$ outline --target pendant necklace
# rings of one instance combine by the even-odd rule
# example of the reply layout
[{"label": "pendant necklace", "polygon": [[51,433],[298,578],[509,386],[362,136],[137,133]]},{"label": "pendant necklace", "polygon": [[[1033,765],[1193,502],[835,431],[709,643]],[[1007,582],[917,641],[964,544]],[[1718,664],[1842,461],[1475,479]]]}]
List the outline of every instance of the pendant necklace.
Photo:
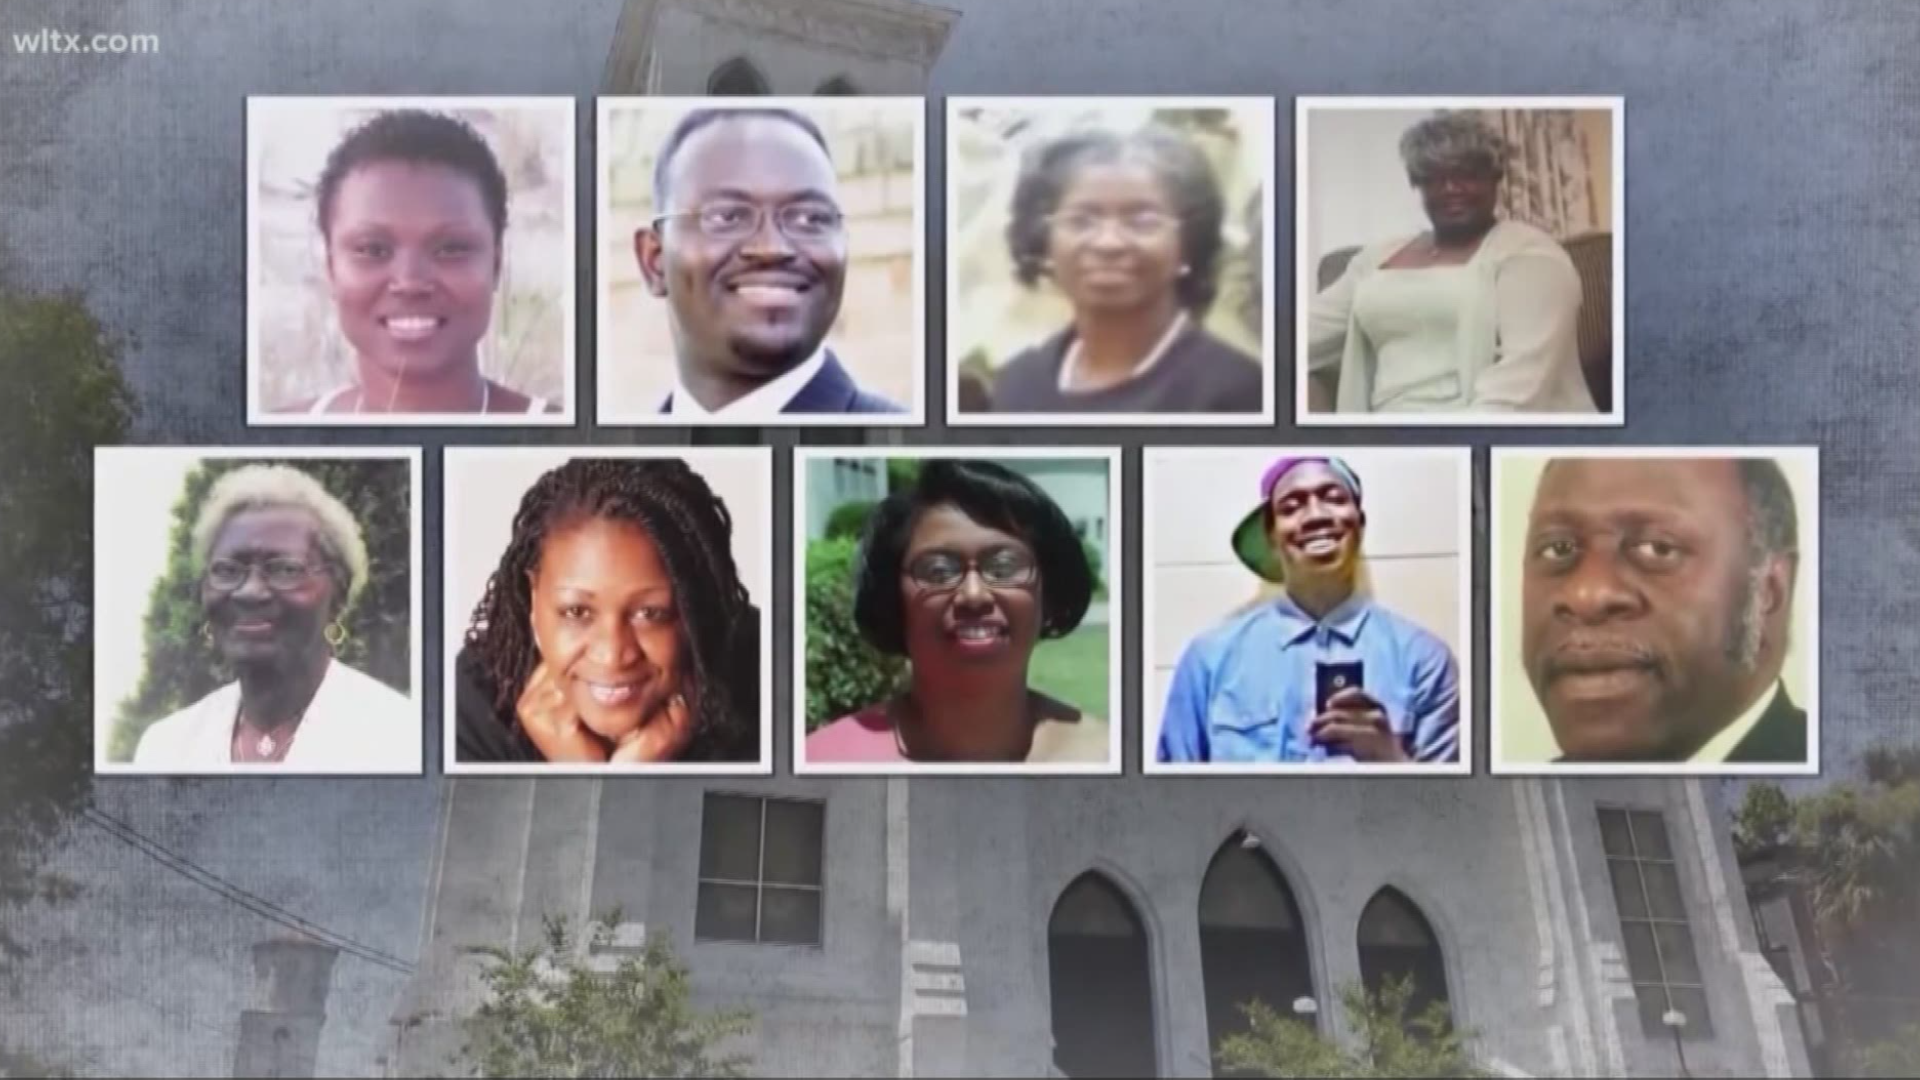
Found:
[{"label": "pendant necklace", "polygon": [[[253,740],[252,748],[259,758],[270,761],[275,760],[275,755],[289,746],[293,738],[297,735],[299,726],[304,720],[304,712],[290,722],[276,726],[273,730],[263,731]],[[275,737],[274,732],[285,728],[292,728],[284,740]]]}]

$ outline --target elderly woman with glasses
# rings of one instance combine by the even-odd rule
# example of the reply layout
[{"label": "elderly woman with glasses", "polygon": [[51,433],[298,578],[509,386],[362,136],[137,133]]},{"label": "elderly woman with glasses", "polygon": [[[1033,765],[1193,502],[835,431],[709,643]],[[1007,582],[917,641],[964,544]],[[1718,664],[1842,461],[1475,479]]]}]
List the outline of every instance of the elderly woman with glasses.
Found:
[{"label": "elderly woman with glasses", "polygon": [[220,771],[231,765],[273,765],[300,772],[414,772],[420,768],[420,714],[408,697],[338,661],[333,652],[347,637],[341,621],[367,580],[369,558],[360,527],[349,510],[309,474],[288,466],[253,465],[225,474],[210,490],[192,531],[190,556],[197,573],[204,634],[237,678],[182,711],[153,723],[142,735],[133,759],[137,768],[171,772]]},{"label": "elderly woman with glasses", "polygon": [[1594,413],[1597,409],[1579,365],[1577,330],[1582,288],[1569,255],[1550,235],[1528,224],[1496,216],[1508,148],[1501,135],[1468,113],[1443,113],[1418,122],[1401,139],[1400,154],[1432,230],[1363,248],[1350,261],[1342,276],[1313,300],[1307,313],[1309,365],[1316,373],[1337,369],[1336,412]]},{"label": "elderly woman with glasses", "polygon": [[1029,665],[1039,640],[1064,636],[1077,628],[1091,601],[1095,581],[1079,540],[1062,510],[1032,481],[995,463],[969,460],[929,460],[913,487],[891,495],[875,511],[862,538],[855,588],[855,621],[872,647],[910,660],[908,685],[893,697],[826,725],[807,737],[805,752],[808,763],[963,762],[1104,762],[1110,755],[1108,723],[1029,687]]},{"label": "elderly woman with glasses", "polygon": [[1185,136],[1150,126],[1129,136],[1091,130],[1054,139],[1029,151],[1016,186],[1007,237],[1017,279],[1029,288],[1048,278],[1071,305],[1070,324],[1007,361],[996,374],[991,408],[1006,412],[1259,413],[1266,391],[1257,361],[1205,331],[1201,324],[1217,293],[1225,211],[1221,186],[1205,156]]}]

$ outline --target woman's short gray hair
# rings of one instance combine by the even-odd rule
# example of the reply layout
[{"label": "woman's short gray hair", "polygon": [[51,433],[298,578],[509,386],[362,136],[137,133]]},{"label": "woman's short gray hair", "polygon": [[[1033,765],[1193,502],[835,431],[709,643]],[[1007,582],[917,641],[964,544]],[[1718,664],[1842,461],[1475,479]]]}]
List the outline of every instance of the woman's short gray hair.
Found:
[{"label": "woman's short gray hair", "polygon": [[191,541],[192,566],[197,574],[204,571],[210,551],[220,531],[232,517],[244,511],[275,509],[299,509],[311,514],[315,521],[315,541],[342,591],[341,611],[349,607],[367,581],[368,555],[362,532],[352,512],[308,473],[286,465],[248,465],[229,472],[216,481],[206,498],[193,529]]},{"label": "woman's short gray hair", "polygon": [[1416,123],[1403,134],[1399,149],[1410,178],[1416,180],[1443,169],[1462,170],[1495,177],[1504,175],[1509,149],[1507,142],[1499,132],[1473,114],[1462,112],[1441,112]]}]

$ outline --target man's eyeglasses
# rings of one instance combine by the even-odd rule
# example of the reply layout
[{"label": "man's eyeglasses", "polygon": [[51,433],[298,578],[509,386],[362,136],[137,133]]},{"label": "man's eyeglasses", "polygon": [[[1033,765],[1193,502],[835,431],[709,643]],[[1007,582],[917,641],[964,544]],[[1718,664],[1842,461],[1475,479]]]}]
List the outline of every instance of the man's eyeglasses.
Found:
[{"label": "man's eyeglasses", "polygon": [[916,584],[928,590],[953,590],[961,586],[970,571],[977,571],[988,588],[1017,588],[1031,585],[1037,577],[1037,563],[1029,553],[1013,548],[996,548],[975,559],[967,559],[948,552],[928,552],[910,561],[906,568],[907,575]]},{"label": "man's eyeglasses", "polygon": [[[654,218],[654,226],[667,219],[689,218],[704,236],[717,241],[737,242],[752,236],[762,228],[769,210],[759,204],[743,200],[715,200],[689,210],[659,215]],[[801,243],[826,241],[837,237],[843,231],[845,218],[837,207],[820,201],[804,201],[784,205],[771,210],[777,228],[789,240]]]},{"label": "man's eyeglasses", "polygon": [[243,586],[257,568],[261,571],[268,586],[276,591],[285,592],[300,589],[318,569],[304,561],[288,558],[271,558],[260,562],[247,562],[225,559],[214,560],[207,566],[206,581],[214,589],[224,592],[236,590]]},{"label": "man's eyeglasses", "polygon": [[1160,240],[1178,228],[1178,218],[1164,212],[1142,209],[1117,214],[1080,210],[1061,211],[1050,215],[1045,219],[1049,227],[1062,238],[1071,242],[1080,242],[1093,238],[1109,222],[1117,226],[1122,236],[1133,241],[1148,242]]}]

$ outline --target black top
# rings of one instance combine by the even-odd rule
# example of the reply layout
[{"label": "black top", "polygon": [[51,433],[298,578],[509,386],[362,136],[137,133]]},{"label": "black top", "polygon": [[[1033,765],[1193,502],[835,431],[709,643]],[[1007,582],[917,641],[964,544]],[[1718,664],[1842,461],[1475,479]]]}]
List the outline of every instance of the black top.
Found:
[{"label": "black top", "polygon": [[[1794,704],[1788,695],[1784,684],[1780,684],[1777,693],[1752,730],[1729,753],[1725,764],[1756,764],[1803,765],[1808,763],[1809,718],[1805,710]],[[1579,764],[1583,763],[1563,756],[1555,759],[1556,764]]]},{"label": "black top", "polygon": [[1263,376],[1258,362],[1194,324],[1185,330],[1147,372],[1129,380],[1091,392],[1062,393],[1059,388],[1060,373],[1074,334],[1071,326],[1009,360],[996,374],[991,407],[996,412],[1243,413],[1258,415],[1264,404]]},{"label": "black top", "polygon": [[456,659],[454,705],[456,720],[456,761],[463,763],[499,763],[544,762],[544,757],[520,727],[511,712],[504,715],[496,713],[493,705],[494,687],[468,649],[463,647]]},{"label": "black top", "polygon": [[1730,753],[1727,762],[1731,764],[1805,764],[1808,760],[1808,717],[1806,712],[1794,704],[1788,696],[1785,687],[1781,685],[1778,692],[1753,729]]}]

